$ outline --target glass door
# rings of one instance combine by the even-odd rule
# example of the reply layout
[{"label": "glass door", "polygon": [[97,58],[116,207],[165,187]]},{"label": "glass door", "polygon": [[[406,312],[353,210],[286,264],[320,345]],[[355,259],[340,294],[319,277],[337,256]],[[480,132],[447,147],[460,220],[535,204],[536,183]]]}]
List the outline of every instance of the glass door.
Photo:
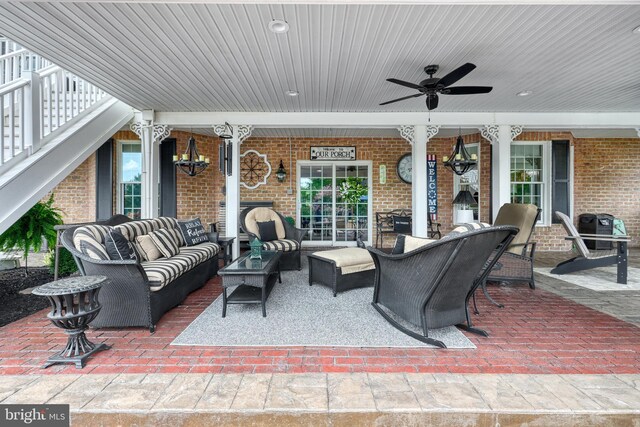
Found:
[{"label": "glass door", "polygon": [[300,228],[308,230],[305,240],[317,242],[333,242],[333,196],[334,192],[333,173],[333,167],[329,164],[316,164],[305,166],[300,166],[299,199],[299,219]]},{"label": "glass door", "polygon": [[363,240],[368,240],[368,203],[369,187],[368,166],[358,166],[352,165],[346,166],[341,164],[335,166],[336,188],[336,203],[335,242],[355,242],[358,236],[361,235]]},{"label": "glass door", "polygon": [[370,241],[369,228],[371,213],[370,198],[371,194],[370,185],[371,162],[363,161],[350,163],[340,162],[305,162],[301,161],[297,163],[299,168],[298,197],[298,223],[301,228],[308,231],[304,241],[305,246],[355,246],[357,237],[362,236],[363,241]]}]

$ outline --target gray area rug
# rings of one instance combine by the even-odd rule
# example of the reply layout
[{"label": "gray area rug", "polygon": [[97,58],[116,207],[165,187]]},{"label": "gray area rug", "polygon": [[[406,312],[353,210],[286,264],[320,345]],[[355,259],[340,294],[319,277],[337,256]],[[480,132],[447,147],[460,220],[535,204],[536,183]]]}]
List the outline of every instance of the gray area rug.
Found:
[{"label": "gray area rug", "polygon": [[[266,304],[267,318],[262,317],[260,304],[228,304],[226,317],[222,318],[222,295],[218,298],[173,341],[171,345],[208,346],[331,346],[366,347],[432,347],[402,333],[389,324],[371,305],[373,288],[356,289],[340,293],[334,298],[329,287],[317,284],[309,288],[306,256],[302,256],[305,264],[302,271],[288,271],[282,273],[282,283],[276,284]],[[474,344],[456,328],[452,326],[430,331],[429,336],[442,341],[450,348],[476,348]]]},{"label": "gray area rug", "polygon": [[602,267],[585,270],[568,274],[559,275],[551,273],[552,268],[534,268],[535,272],[585,288],[596,291],[617,291],[640,290],[640,269],[632,267],[628,267],[627,276],[627,284],[621,284],[617,283],[617,267],[613,264],[612,266]]}]

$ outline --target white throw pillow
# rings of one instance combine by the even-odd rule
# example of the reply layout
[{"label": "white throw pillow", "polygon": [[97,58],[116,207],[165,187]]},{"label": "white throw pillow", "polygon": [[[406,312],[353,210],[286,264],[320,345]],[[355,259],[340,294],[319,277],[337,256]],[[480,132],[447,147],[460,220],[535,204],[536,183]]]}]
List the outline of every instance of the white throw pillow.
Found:
[{"label": "white throw pillow", "polygon": [[434,239],[422,238],[410,236],[406,235],[404,243],[404,253],[406,253],[435,242],[438,240]]}]

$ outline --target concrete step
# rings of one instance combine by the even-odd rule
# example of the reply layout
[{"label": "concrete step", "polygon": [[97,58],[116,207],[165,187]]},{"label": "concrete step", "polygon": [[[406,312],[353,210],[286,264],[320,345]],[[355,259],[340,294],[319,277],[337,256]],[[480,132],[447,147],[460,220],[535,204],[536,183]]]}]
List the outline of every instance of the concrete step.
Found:
[{"label": "concrete step", "polygon": [[46,404],[65,403],[70,405],[72,425],[133,425],[146,426],[169,425],[199,426],[216,425],[410,426],[486,426],[637,425],[640,418],[640,375],[529,375],[507,374],[324,373],[274,374],[82,374],[81,370],[73,374],[4,376],[0,404]]}]

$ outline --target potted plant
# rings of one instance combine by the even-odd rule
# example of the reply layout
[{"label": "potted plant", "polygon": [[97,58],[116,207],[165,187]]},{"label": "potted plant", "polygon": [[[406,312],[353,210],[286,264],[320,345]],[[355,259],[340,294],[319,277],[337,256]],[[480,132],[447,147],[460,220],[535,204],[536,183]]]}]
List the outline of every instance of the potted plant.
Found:
[{"label": "potted plant", "polygon": [[44,238],[50,248],[55,246],[56,242],[56,233],[54,226],[62,223],[61,211],[53,206],[54,197],[52,193],[46,202],[39,201],[30,209],[17,221],[4,232],[0,236],[0,251],[6,251],[18,248],[23,252],[24,265],[26,277],[28,274],[27,258],[29,250],[40,251],[42,244]]}]

